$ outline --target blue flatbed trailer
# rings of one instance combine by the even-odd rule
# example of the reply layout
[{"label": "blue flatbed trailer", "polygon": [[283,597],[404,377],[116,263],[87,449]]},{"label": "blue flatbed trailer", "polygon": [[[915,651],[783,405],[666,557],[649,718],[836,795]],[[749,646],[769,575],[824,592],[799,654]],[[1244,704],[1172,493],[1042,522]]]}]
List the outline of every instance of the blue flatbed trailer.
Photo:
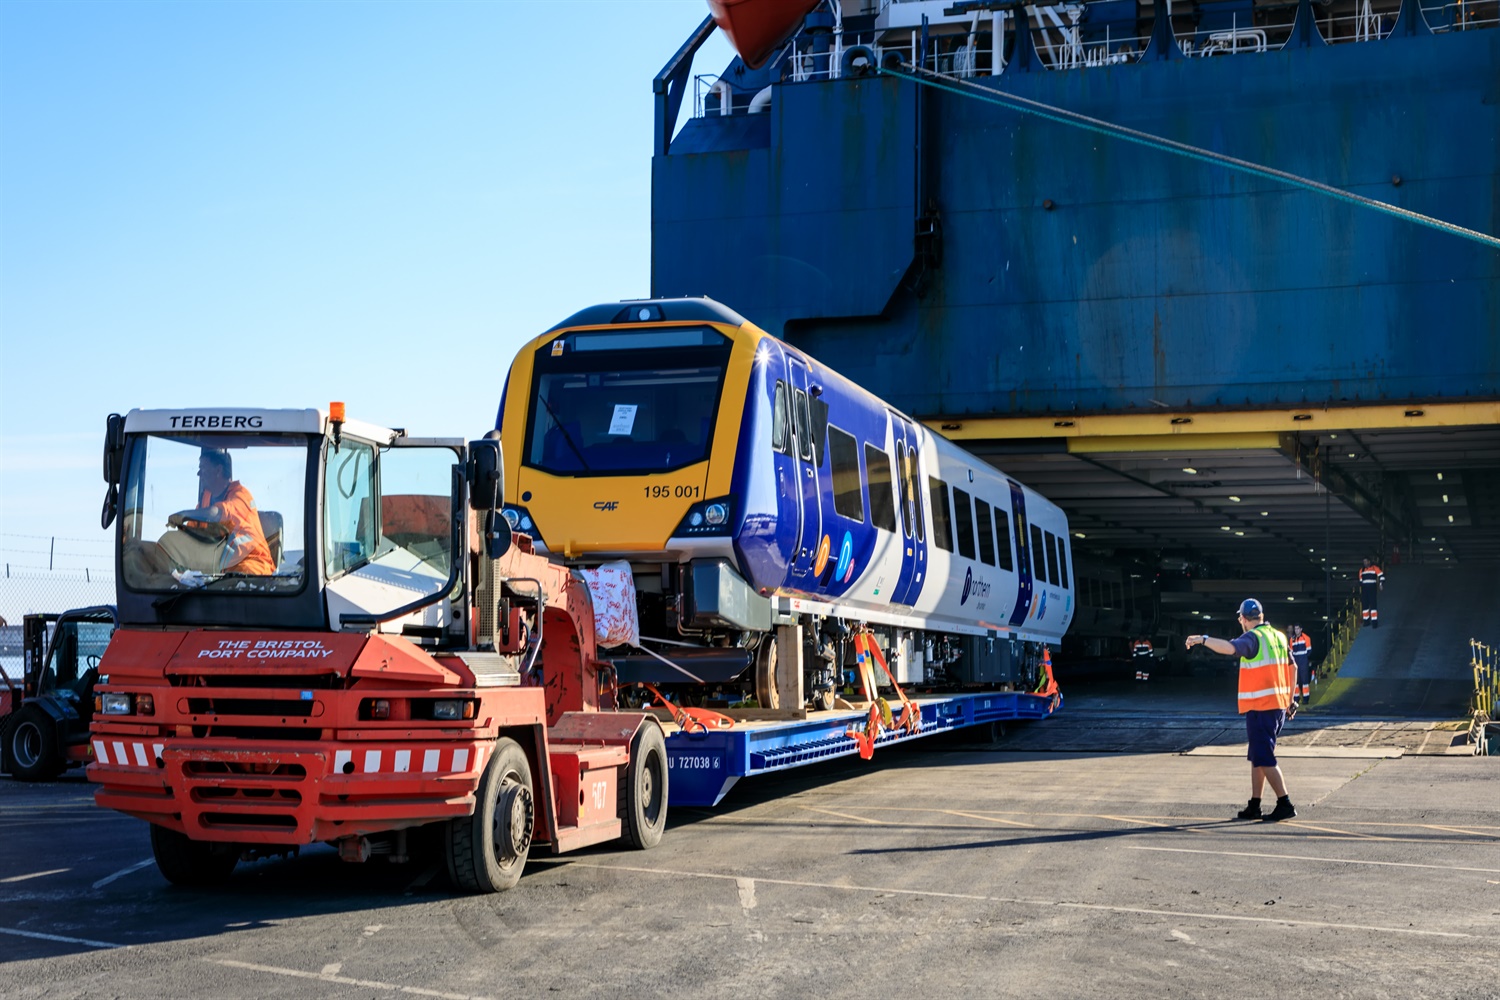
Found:
[{"label": "blue flatbed trailer", "polygon": [[[669,800],[671,807],[709,807],[717,805],[738,780],[858,753],[858,743],[845,732],[848,728],[864,729],[867,711],[838,710],[810,713],[806,719],[791,721],[737,721],[732,728],[688,733],[668,724]],[[992,722],[1045,719],[1061,707],[1063,696],[991,691],[912,697],[921,710],[921,728],[910,734],[899,728],[882,731],[876,741],[876,749]],[[900,703],[893,703],[893,710],[899,714]]]}]

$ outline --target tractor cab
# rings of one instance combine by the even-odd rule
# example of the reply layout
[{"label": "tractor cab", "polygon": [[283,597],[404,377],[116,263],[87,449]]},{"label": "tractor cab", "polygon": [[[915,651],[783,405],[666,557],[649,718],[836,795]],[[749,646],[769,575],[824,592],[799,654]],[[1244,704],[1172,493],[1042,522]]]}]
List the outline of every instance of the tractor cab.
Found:
[{"label": "tractor cab", "polygon": [[3,703],[14,711],[0,713],[0,769],[22,780],[45,780],[55,777],[70,765],[87,762],[89,726],[94,710],[94,687],[99,678],[99,663],[115,627],[115,609],[108,606],[95,606],[54,614],[31,614],[23,619],[22,675],[17,683],[6,675]]},{"label": "tractor cab", "polygon": [[344,418],[343,403],[333,403],[327,411],[260,409],[137,410],[109,417],[104,458],[106,527],[118,518],[115,547],[120,625],[378,631],[404,635],[422,645],[463,645],[468,636],[460,585],[463,565],[464,442],[457,440],[408,438],[404,432]]}]

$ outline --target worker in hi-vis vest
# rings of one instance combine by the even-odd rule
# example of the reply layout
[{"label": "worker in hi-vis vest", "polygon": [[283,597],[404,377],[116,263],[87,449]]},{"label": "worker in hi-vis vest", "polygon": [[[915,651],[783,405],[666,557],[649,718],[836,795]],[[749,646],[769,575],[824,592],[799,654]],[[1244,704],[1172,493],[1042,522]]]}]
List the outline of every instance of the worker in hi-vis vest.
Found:
[{"label": "worker in hi-vis vest", "polygon": [[1378,592],[1384,587],[1385,575],[1381,568],[1366,556],[1359,574],[1363,623],[1375,628],[1379,627]]},{"label": "worker in hi-vis vest", "polygon": [[[1261,603],[1253,598],[1242,601],[1238,613],[1238,620],[1244,632],[1232,641],[1201,635],[1189,635],[1186,641],[1187,649],[1202,646],[1217,654],[1239,657],[1238,707],[1246,722],[1248,748],[1247,755],[1252,767],[1251,796],[1246,808],[1236,814],[1235,819],[1275,822],[1295,817],[1297,812],[1289,797],[1275,753],[1276,739],[1285,723],[1295,712],[1292,697],[1294,667],[1286,635],[1265,622]],[[1268,814],[1261,811],[1261,797],[1264,786],[1268,781],[1277,797],[1277,804]]]},{"label": "worker in hi-vis vest", "polygon": [[1310,639],[1299,624],[1293,624],[1288,632],[1289,648],[1297,670],[1296,685],[1294,689],[1294,704],[1299,700],[1304,703],[1310,699],[1313,677],[1310,661],[1311,644]]}]

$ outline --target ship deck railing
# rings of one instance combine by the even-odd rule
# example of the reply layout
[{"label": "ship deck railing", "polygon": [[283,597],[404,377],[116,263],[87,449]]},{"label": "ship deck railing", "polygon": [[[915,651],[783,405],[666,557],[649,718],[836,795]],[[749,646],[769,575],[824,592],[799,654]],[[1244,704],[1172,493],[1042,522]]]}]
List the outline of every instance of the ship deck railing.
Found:
[{"label": "ship deck railing", "polygon": [[[1106,25],[1091,29],[1084,19],[1084,4],[1037,6],[1031,34],[1043,68],[1058,70],[1117,65],[1140,61],[1151,40],[1150,35],[1126,34]],[[926,65],[942,75],[963,79],[999,75],[1005,68],[1003,53],[1005,33],[1014,31],[1010,13],[995,10],[989,23],[981,25],[978,13],[960,22],[937,23],[929,32]],[[843,54],[855,44],[872,48],[877,66],[892,52],[910,64],[921,46],[921,31],[903,28],[860,33],[834,33],[821,51],[813,51],[800,33],[776,56],[771,66],[787,82],[797,83],[836,80],[844,74]],[[1292,23],[1254,25],[1252,19],[1233,14],[1226,23],[1175,33],[1179,46],[1187,57],[1202,58],[1261,53],[1281,48],[1291,38]],[[1382,41],[1394,30],[1400,7],[1398,0],[1355,0],[1346,12],[1325,14],[1317,18],[1319,33],[1331,45]],[[1500,5],[1493,0],[1447,0],[1423,5],[1422,9],[1433,34],[1500,28]],[[695,117],[764,111],[768,102],[740,92],[714,74],[695,76]],[[1002,56],[997,62],[993,37],[1002,37]]]}]

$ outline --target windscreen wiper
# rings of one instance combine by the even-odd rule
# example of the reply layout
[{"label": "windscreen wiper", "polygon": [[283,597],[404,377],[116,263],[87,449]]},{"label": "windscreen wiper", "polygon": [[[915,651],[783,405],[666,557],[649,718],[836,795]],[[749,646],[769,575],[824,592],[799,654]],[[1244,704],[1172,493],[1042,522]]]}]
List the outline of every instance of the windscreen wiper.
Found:
[{"label": "windscreen wiper", "polygon": [[563,423],[544,396],[539,395],[537,397],[554,421],[557,428],[561,433],[565,441],[578,458],[583,467],[584,471],[592,472],[591,468],[584,457],[579,447],[573,440]]}]

